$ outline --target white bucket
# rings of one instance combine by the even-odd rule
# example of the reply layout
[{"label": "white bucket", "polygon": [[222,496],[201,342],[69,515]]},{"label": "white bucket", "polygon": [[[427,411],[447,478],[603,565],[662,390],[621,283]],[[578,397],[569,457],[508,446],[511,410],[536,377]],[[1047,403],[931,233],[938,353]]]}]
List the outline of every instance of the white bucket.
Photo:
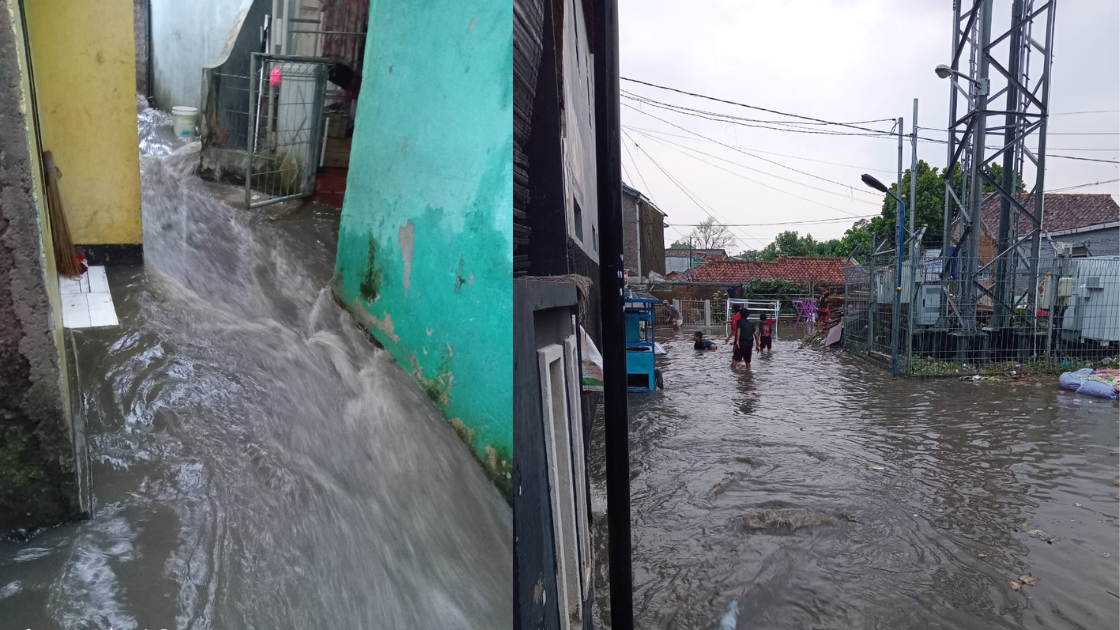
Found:
[{"label": "white bucket", "polygon": [[189,138],[194,136],[197,120],[198,109],[194,107],[182,106],[176,106],[172,108],[172,113],[174,121],[174,131],[177,136],[183,138]]}]

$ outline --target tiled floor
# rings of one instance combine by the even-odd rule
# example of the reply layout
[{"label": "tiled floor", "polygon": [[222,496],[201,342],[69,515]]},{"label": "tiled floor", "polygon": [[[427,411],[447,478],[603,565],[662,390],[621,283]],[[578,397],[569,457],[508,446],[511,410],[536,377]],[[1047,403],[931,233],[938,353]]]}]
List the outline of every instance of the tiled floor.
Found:
[{"label": "tiled floor", "polygon": [[60,277],[59,284],[62,301],[64,326],[68,328],[84,328],[114,326],[119,324],[113,303],[104,266],[91,266],[86,273],[76,280]]}]

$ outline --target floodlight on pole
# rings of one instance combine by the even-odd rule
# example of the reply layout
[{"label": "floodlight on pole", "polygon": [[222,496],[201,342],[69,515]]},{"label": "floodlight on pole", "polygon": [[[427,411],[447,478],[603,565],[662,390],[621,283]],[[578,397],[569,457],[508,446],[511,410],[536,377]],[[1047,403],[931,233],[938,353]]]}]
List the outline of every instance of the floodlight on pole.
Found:
[{"label": "floodlight on pole", "polygon": [[896,197],[893,193],[891,193],[888,187],[874,177],[868,174],[864,174],[860,177],[864,184],[878,191],[889,194]]},{"label": "floodlight on pole", "polygon": [[976,90],[980,94],[986,95],[988,91],[988,79],[974,79],[966,74],[953,69],[949,66],[944,64],[939,64],[935,69],[935,73],[939,78],[944,79],[954,76],[968,81],[976,86]]}]

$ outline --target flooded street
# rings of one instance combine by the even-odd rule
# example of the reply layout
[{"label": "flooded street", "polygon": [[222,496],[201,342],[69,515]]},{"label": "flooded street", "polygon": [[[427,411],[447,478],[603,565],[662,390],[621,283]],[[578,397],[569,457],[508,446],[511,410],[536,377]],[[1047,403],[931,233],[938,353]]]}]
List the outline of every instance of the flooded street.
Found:
[{"label": "flooded street", "polygon": [[224,205],[191,172],[198,159],[197,144],[169,152],[169,118],[146,128],[141,117],[142,179],[146,266],[108,269],[120,327],[72,331],[92,469],[94,502],[92,520],[52,528],[24,543],[0,542],[0,629],[247,628],[500,628],[509,626],[512,511],[471,454],[412,380],[334,301],[327,287],[333,270],[338,211],[313,207],[250,213]]},{"label": "flooded street", "polygon": [[[711,353],[696,353],[685,333],[667,337],[668,356],[659,361],[667,389],[652,395],[630,395],[630,416],[635,619],[638,628],[712,628],[732,598],[740,601],[739,629],[862,628],[1115,628],[1120,620],[1117,478],[1118,411],[1115,403],[1058,391],[1056,379],[1002,383],[911,379],[892,382],[887,371],[847,356],[799,349],[792,326],[785,326],[770,358],[755,358],[752,373],[730,373],[730,347]],[[603,506],[602,422],[592,454],[593,488]],[[606,567],[597,567],[597,617],[608,626]],[[598,514],[598,559],[605,558],[605,520]],[[1010,583],[1026,573],[1041,579],[1016,591]]]}]

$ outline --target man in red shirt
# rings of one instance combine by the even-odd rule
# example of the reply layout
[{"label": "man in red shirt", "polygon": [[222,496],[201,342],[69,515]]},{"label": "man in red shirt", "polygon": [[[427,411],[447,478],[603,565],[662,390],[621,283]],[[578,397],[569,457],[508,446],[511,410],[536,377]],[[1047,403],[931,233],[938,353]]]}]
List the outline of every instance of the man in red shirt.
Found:
[{"label": "man in red shirt", "polygon": [[740,318],[740,309],[736,309],[733,316],[731,321],[730,334],[725,342],[726,343],[730,344],[733,338],[735,338],[737,329],[738,322]]}]

